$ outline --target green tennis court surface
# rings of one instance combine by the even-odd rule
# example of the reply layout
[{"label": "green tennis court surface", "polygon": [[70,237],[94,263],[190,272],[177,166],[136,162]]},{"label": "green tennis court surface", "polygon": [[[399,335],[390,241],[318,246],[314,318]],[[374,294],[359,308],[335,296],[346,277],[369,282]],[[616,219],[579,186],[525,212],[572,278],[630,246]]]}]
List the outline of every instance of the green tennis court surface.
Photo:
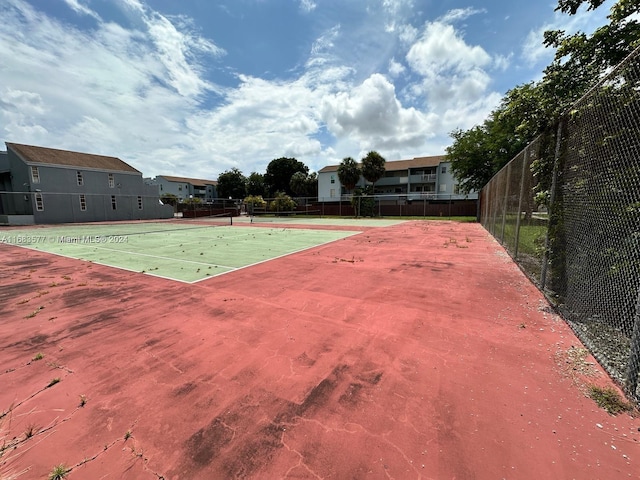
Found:
[{"label": "green tennis court surface", "polygon": [[344,238],[361,232],[355,231],[313,230],[309,229],[262,228],[235,226],[178,225],[170,223],[141,223],[137,224],[118,224],[74,225],[57,227],[13,229],[0,232],[0,242],[15,245],[129,270],[186,282],[194,282]]}]

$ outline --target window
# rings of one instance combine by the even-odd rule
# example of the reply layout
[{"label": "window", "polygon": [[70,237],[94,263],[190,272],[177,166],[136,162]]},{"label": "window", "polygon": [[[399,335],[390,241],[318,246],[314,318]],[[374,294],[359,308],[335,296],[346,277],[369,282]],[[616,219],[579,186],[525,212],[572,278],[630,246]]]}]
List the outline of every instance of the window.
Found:
[{"label": "window", "polygon": [[160,184],[160,191],[163,191],[163,186],[164,185]]},{"label": "window", "polygon": [[182,191],[182,185],[179,185],[178,188],[179,191]]},{"label": "window", "polygon": [[82,211],[86,211],[86,198],[84,194],[80,194],[82,195],[79,195],[80,209]]},{"label": "window", "polygon": [[444,165],[441,169],[441,173],[443,174],[447,173],[447,167],[445,166]]},{"label": "window", "polygon": [[332,174],[331,179],[330,183],[332,184],[335,184],[335,178]]},{"label": "window", "polygon": [[33,183],[40,183],[40,180],[38,167],[32,166],[31,169],[31,178]]},{"label": "window", "polygon": [[138,209],[141,210],[143,209],[142,195],[137,197],[138,205]]},{"label": "window", "polygon": [[453,189],[453,193],[456,194],[460,194],[460,188],[458,184],[454,184]]},{"label": "window", "polygon": [[44,210],[44,206],[42,194],[41,193],[37,193],[35,194],[36,210],[38,211],[42,211]]},{"label": "window", "polygon": [[441,184],[440,187],[440,192],[446,192],[447,190],[447,185],[445,184]]},{"label": "window", "polygon": [[117,208],[116,200],[116,196],[112,194],[111,199],[112,210],[116,210]]},{"label": "window", "polygon": [[114,188],[115,186],[115,182],[114,175],[112,174],[108,174],[108,182],[109,188]]},{"label": "window", "polygon": [[77,184],[80,186],[84,185],[83,184],[83,176],[81,171],[77,171]]},{"label": "window", "polygon": [[330,189],[330,197],[332,198],[336,197],[336,190],[334,189]]}]

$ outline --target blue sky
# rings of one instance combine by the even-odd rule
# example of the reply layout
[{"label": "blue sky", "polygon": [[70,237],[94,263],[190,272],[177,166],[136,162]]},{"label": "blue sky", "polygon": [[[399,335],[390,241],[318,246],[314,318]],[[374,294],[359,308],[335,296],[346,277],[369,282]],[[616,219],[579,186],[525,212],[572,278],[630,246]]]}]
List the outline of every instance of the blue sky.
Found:
[{"label": "blue sky", "polygon": [[263,174],[269,161],[282,156],[298,158],[314,172],[347,156],[359,159],[373,149],[389,160],[444,154],[451,130],[469,128],[483,121],[508,89],[539,78],[554,54],[542,47],[542,33],[549,29],[591,32],[605,22],[613,0],[594,11],[571,16],[556,13],[554,1],[500,0],[482,2],[443,0],[0,0],[0,142],[14,142],[117,156],[149,176],[165,174],[211,179],[236,166],[246,175],[255,171]]}]

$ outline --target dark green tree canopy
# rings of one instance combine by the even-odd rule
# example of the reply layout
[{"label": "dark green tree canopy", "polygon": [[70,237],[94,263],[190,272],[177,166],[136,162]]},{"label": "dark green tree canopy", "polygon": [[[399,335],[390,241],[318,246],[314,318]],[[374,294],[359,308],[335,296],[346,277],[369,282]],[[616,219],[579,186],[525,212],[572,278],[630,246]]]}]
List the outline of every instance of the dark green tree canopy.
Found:
[{"label": "dark green tree canopy", "polygon": [[293,194],[290,185],[291,177],[297,172],[301,172],[307,175],[309,171],[308,167],[294,158],[281,157],[277,159],[272,160],[267,167],[264,177],[265,184],[270,195],[274,195],[276,191],[284,192],[290,195]]},{"label": "dark green tree canopy", "polygon": [[365,179],[375,185],[375,182],[379,180],[385,173],[385,165],[386,161],[377,151],[370,151],[362,160],[362,174]]},{"label": "dark green tree canopy", "polygon": [[307,179],[307,175],[302,172],[296,172],[291,176],[290,183],[290,189],[295,195],[302,196],[306,195],[306,191],[307,185],[306,183]]},{"label": "dark green tree canopy", "polygon": [[313,172],[308,175],[302,172],[295,172],[291,178],[290,183],[290,187],[295,195],[307,197],[317,196],[317,173]]},{"label": "dark green tree canopy", "polygon": [[228,170],[219,175],[218,180],[217,190],[219,198],[226,198],[231,197],[235,199],[241,199],[245,197],[246,193],[246,179],[240,170],[236,168],[232,168],[231,170]]},{"label": "dark green tree canopy", "polygon": [[247,191],[247,195],[254,196],[266,196],[267,192],[265,186],[264,175],[256,172],[252,172],[247,179],[246,189]]},{"label": "dark green tree canopy", "polygon": [[361,172],[360,168],[355,160],[351,157],[345,157],[342,161],[338,167],[337,172],[338,177],[341,184],[348,190],[353,190],[358,182],[361,176]]}]

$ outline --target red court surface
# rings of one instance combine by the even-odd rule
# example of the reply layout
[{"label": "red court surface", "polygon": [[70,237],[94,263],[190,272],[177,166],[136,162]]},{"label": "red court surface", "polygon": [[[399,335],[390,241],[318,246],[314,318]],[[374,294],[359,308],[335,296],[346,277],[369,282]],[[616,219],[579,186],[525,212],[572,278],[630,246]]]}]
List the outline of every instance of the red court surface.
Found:
[{"label": "red court surface", "polygon": [[582,345],[502,249],[478,224],[414,221],[391,227],[368,229],[362,234],[192,285],[176,282],[0,244],[3,273],[0,283],[0,446],[0,479],[45,479],[58,463],[70,468],[67,479],[365,479],[607,479],[640,478],[640,419],[625,413],[613,418],[585,396],[585,384],[614,385],[590,356],[577,355]]}]

